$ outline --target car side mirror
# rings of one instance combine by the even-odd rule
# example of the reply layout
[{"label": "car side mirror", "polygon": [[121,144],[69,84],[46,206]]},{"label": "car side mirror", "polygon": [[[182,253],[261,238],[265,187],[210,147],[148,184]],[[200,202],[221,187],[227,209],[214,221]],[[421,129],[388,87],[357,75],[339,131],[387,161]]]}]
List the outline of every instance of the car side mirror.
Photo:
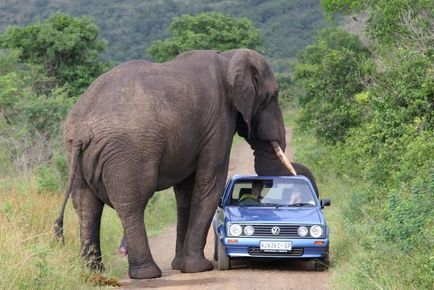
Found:
[{"label": "car side mirror", "polygon": [[223,208],[224,195],[222,195],[219,201],[218,207]]},{"label": "car side mirror", "polygon": [[322,208],[324,208],[326,206],[330,206],[331,204],[331,200],[329,199],[322,199],[324,200],[320,200],[321,209]]}]

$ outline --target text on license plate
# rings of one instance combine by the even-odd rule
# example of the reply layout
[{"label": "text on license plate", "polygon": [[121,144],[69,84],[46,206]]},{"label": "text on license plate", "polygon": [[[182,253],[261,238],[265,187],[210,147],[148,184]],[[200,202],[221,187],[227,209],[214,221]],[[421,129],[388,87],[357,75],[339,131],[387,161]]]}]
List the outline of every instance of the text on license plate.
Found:
[{"label": "text on license plate", "polygon": [[292,249],[292,243],[287,241],[286,242],[282,241],[260,241],[260,250],[267,251],[291,251]]}]

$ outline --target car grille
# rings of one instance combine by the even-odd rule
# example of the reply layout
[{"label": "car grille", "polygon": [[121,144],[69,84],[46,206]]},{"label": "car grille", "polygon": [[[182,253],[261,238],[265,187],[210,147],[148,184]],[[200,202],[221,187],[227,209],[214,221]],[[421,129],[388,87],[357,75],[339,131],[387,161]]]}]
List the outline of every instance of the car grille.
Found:
[{"label": "car grille", "polygon": [[277,252],[261,251],[259,247],[251,247],[248,249],[248,253],[253,256],[257,255],[264,256],[302,256],[303,254],[303,248],[293,248],[292,251],[288,252]]},{"label": "car grille", "polygon": [[[270,237],[293,238],[300,238],[297,231],[298,231],[299,225],[276,225],[270,224],[272,225],[252,225],[254,228],[254,232],[253,237],[257,237],[264,236]],[[278,226],[280,229],[280,234],[276,235],[273,235],[271,230],[274,226]]]}]

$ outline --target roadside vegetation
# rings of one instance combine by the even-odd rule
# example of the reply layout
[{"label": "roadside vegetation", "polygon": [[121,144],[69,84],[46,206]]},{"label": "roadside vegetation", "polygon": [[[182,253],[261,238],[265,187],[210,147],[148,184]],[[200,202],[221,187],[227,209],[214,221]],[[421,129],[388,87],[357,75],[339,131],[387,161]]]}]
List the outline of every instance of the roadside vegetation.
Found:
[{"label": "roadside vegetation", "polygon": [[[62,198],[58,192],[38,192],[38,183],[35,179],[19,178],[12,180],[0,180],[0,198],[2,202],[0,206],[0,289],[82,289],[93,288],[93,283],[86,283],[85,279],[89,277],[87,271],[81,264],[80,255],[79,222],[71,204],[68,204],[65,221],[65,246],[54,239],[52,227],[54,218],[58,213]],[[119,218],[113,209],[105,207],[102,219],[101,236],[101,243],[104,261],[106,269],[104,276],[110,278],[118,279],[124,277],[128,266],[127,259],[116,254],[123,232]],[[157,234],[169,224],[173,223],[176,218],[176,209],[172,190],[155,193],[146,210],[145,215],[149,235],[153,236]]]},{"label": "roadside vegetation", "polygon": [[133,59],[150,59],[151,55],[146,52],[153,42],[165,39],[170,36],[170,25],[174,17],[184,15],[195,15],[206,12],[215,12],[222,13],[228,16],[246,18],[250,19],[260,31],[263,39],[264,53],[278,71],[288,71],[288,58],[294,58],[297,51],[313,41],[315,31],[325,26],[326,21],[318,0],[171,0],[147,1],[125,0],[121,2],[113,0],[74,1],[54,0],[29,1],[2,0],[0,4],[0,33],[4,30],[7,25],[25,25],[40,19],[46,19],[55,12],[67,13],[75,17],[86,16],[91,16],[101,29],[101,35],[109,43],[104,55],[107,59],[117,62],[121,62]]},{"label": "roadside vegetation", "polygon": [[[315,42],[298,53],[297,60],[289,62],[295,51],[310,42],[309,36],[299,42],[279,31],[294,25],[279,18],[297,4],[304,9],[295,11],[305,19],[293,31],[310,31],[322,21],[322,14],[308,1],[245,1],[258,3],[257,10],[244,10],[241,4],[234,9],[254,21],[232,18],[221,14],[209,13],[175,18],[170,27],[171,36],[150,28],[165,23],[160,11],[144,21],[142,33],[157,42],[147,45],[149,54],[158,61],[170,59],[179,53],[190,49],[231,48],[241,45],[262,50],[273,57],[272,62],[286,68],[291,64],[292,75],[277,75],[286,122],[295,128],[294,142],[296,159],[312,168],[320,184],[321,197],[332,197],[332,207],[325,209],[332,231],[332,289],[431,289],[434,275],[434,242],[432,237],[434,209],[434,22],[432,1],[395,0],[391,1],[323,0],[322,5],[331,20],[337,12],[360,20],[367,13],[364,38],[360,38],[339,27],[330,27],[318,33]],[[61,193],[67,180],[67,168],[62,141],[62,121],[78,97],[96,77],[114,65],[103,56],[111,55],[114,62],[127,57],[114,52],[125,52],[129,58],[141,58],[146,50],[141,46],[131,45],[131,41],[111,42],[109,52],[97,25],[88,17],[75,18],[61,13],[23,27],[10,27],[0,37],[0,289],[72,289],[92,287],[89,283],[77,282],[83,271],[79,256],[80,249],[78,219],[69,203],[65,223],[65,247],[54,240],[51,227],[61,205]],[[102,248],[108,277],[122,278],[127,268],[127,260],[114,254],[122,235],[120,223],[114,211],[106,206],[102,226]],[[146,210],[147,228],[152,237],[177,218],[172,190],[155,194]],[[115,35],[131,35],[116,28],[118,19],[115,8],[116,26],[110,17],[103,28]],[[198,1],[214,11],[225,11],[229,8],[214,1]],[[45,1],[48,12],[62,4],[57,1]],[[181,2],[163,1],[173,13]],[[124,4],[119,4],[131,21],[137,21]],[[68,6],[64,9],[81,16],[82,10]],[[33,19],[30,10],[24,9],[27,19]],[[272,41],[269,37],[286,38]],[[259,22],[262,34],[255,26]],[[210,27],[222,32],[216,34]]]},{"label": "roadside vegetation", "polygon": [[434,75],[433,67],[434,27],[434,7],[431,1],[333,1],[323,0],[322,4],[329,14],[339,12],[356,15],[366,10],[369,14],[366,26],[368,42],[364,44],[356,37],[339,28],[326,29],[318,34],[317,42],[300,51],[295,69],[295,90],[300,110],[295,137],[295,154],[297,159],[311,166],[319,180],[322,197],[332,197],[332,207],[326,210],[331,226],[333,273],[332,289],[429,289],[433,287],[434,267],[434,241],[432,237],[434,230]]}]

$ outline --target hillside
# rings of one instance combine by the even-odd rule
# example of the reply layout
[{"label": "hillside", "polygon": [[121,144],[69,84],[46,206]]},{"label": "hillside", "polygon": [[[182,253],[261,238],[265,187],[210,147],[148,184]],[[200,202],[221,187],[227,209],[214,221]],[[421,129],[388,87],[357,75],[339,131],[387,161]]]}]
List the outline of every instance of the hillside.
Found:
[{"label": "hillside", "polygon": [[146,49],[152,41],[167,37],[169,24],[174,16],[185,14],[195,14],[200,12],[211,11],[221,12],[232,16],[249,18],[262,30],[266,55],[270,58],[277,69],[282,70],[286,67],[289,58],[294,57],[297,51],[313,41],[316,30],[326,25],[324,17],[318,0],[237,0],[233,1],[227,0],[153,0],[149,1],[127,0],[121,2],[113,0],[96,0],[92,1],[82,0],[73,1],[69,0],[2,0],[0,4],[0,32],[4,31],[8,25],[25,24],[44,18],[57,11],[67,12],[74,16],[81,16],[85,15],[93,17],[101,29],[101,34],[109,43],[107,54],[107,58],[118,62],[136,58],[150,58],[146,53]]}]

